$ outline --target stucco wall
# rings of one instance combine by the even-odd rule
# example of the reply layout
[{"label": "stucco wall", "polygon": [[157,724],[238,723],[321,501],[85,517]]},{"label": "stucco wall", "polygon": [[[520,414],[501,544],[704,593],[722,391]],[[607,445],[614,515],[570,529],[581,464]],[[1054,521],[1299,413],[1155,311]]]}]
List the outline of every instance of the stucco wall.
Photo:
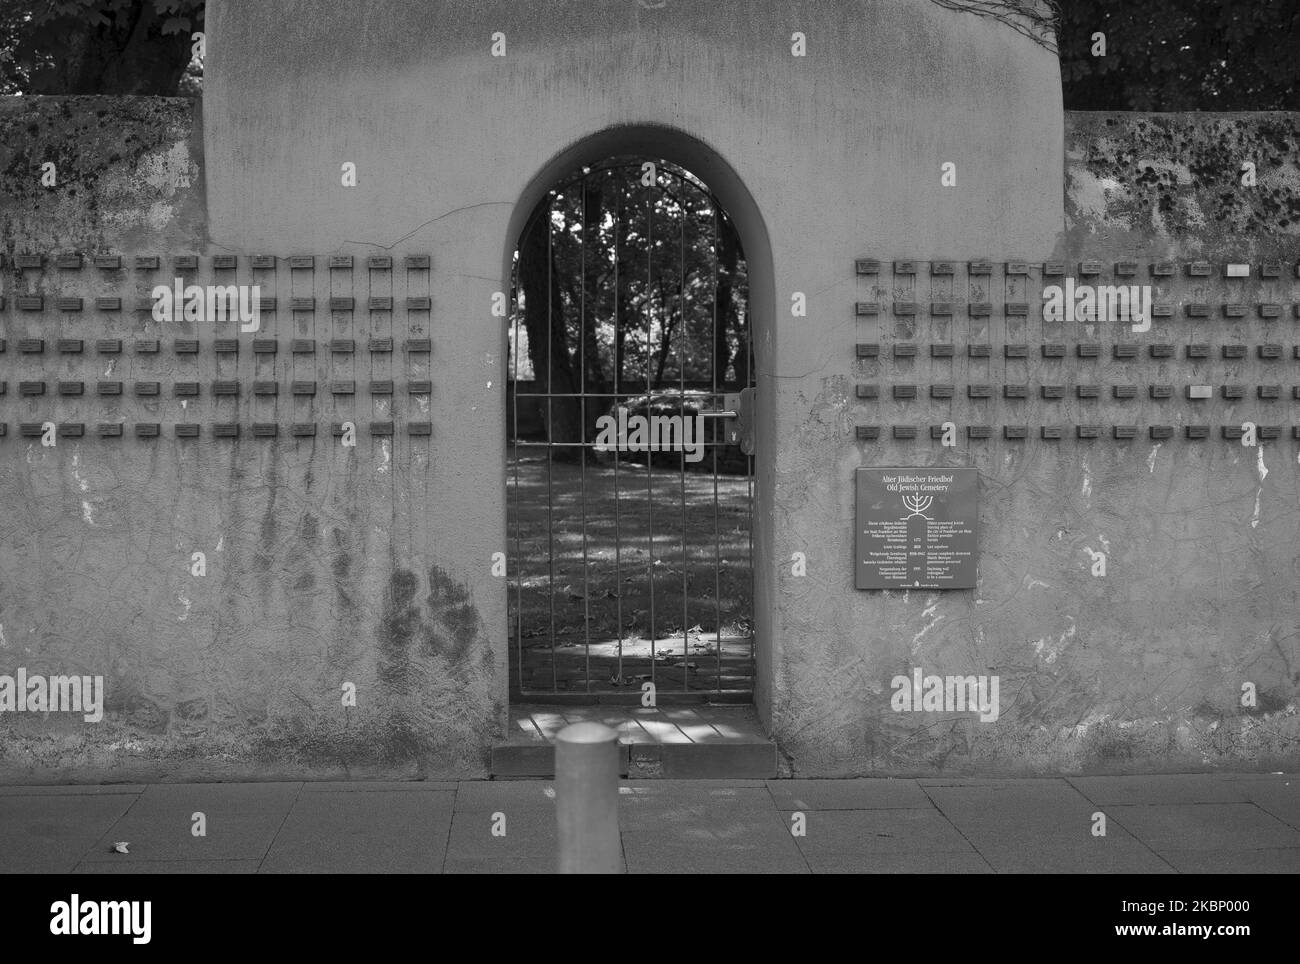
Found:
[{"label": "stucco wall", "polygon": [[[504,324],[489,313],[519,221],[554,175],[613,150],[655,150],[702,175],[737,219],[750,261],[760,398],[756,613],[760,650],[758,702],[795,773],[1255,767],[1295,757],[1295,444],[1288,439],[1257,452],[1224,442],[980,441],[942,450],[927,425],[1187,422],[1186,402],[992,403],[887,401],[890,383],[974,380],[971,370],[889,360],[893,341],[977,341],[961,311],[950,324],[921,312],[914,330],[890,315],[893,300],[992,301],[990,382],[1047,380],[1042,317],[1004,322],[1003,302],[1038,298],[1039,274],[1007,286],[1006,260],[1154,258],[1295,259],[1294,236],[1296,118],[1287,115],[1213,120],[1069,114],[1062,129],[1056,58],[998,23],[925,3],[735,3],[551,5],[541,15],[514,4],[211,4],[202,165],[185,105],[157,101],[147,149],[84,166],[107,172],[78,196],[7,189],[1,199],[6,337],[199,337],[200,359],[127,354],[106,366],[119,378],[432,378],[427,412],[413,400],[258,398],[142,401],[1,396],[0,487],[10,508],[0,531],[0,672],[75,669],[108,677],[108,715],[98,726],[23,714],[1,718],[0,780],[15,781],[183,776],[482,773],[506,706],[506,591],[489,566],[504,544]],[[143,313],[14,312],[14,292],[147,295],[150,272],[11,271],[13,252],[202,253],[196,281],[212,280],[211,255],[239,254],[234,280],[263,282],[281,301],[261,338],[431,337],[431,355],[378,358],[210,356],[211,331],[163,328]],[[975,464],[982,470],[981,585],[976,591],[863,593],[852,588],[852,469],[861,464]],[[1000,673],[1003,707],[998,723],[891,713],[888,680],[919,665],[928,673]],[[57,420],[200,421],[202,439],[67,439],[51,450],[13,432],[53,409]],[[1180,316],[1155,326],[1148,340],[1281,341],[1295,320],[1190,323]],[[1286,284],[1176,282],[1170,300],[1300,300],[1291,272]],[[1209,142],[1257,152],[1261,191],[1226,201]],[[103,359],[4,355],[8,378],[103,378]],[[323,426],[315,438],[212,440],[210,422],[310,419]],[[1096,361],[1087,381],[1144,385],[1202,374],[1143,357],[1135,362]],[[288,297],[394,296],[393,312],[283,312]],[[325,426],[345,415],[396,422],[392,438],[360,431],[357,449],[343,450]],[[112,139],[115,115],[73,100],[75,141]],[[1253,358],[1206,380],[1285,381]],[[37,100],[0,108],[0,123],[53,115],[58,102]],[[1033,342],[1033,371],[1000,362],[1002,343]],[[993,284],[971,288],[964,261],[994,260]],[[1110,547],[1108,576],[1091,577],[1085,548]],[[1218,401],[1195,418],[1218,426],[1242,414]],[[890,275],[894,258],[922,259],[915,283]],[[1204,215],[1161,222],[1144,199]],[[957,260],[955,278],[931,281],[925,261]],[[1257,709],[1235,705],[1242,677],[1258,683]],[[854,277],[856,257],[881,258],[880,277]],[[249,254],[280,255],[275,271],[252,274]],[[918,442],[889,440],[891,424],[920,425]],[[853,397],[860,380],[886,387],[875,404]],[[859,424],[885,425],[882,443],[857,441]],[[881,343],[879,362],[855,360],[859,341]],[[1286,423],[1289,392],[1259,420]],[[340,682],[357,683],[357,708],[340,706]],[[808,35],[808,57],[789,56],[793,30]],[[878,320],[854,316],[861,299],[885,306]],[[207,553],[208,576],[190,575],[192,551]],[[808,575],[791,576],[790,553],[807,553]],[[790,316],[791,293],[807,294],[808,316]],[[957,187],[940,187],[942,162],[956,163]],[[405,269],[404,255],[428,253],[431,269]],[[357,164],[357,187],[340,185],[341,163]],[[430,296],[431,312],[405,309],[406,296]],[[1111,330],[1056,339],[1124,341]],[[408,437],[400,427],[424,419],[432,436]],[[292,254],[315,254],[311,271],[282,262]],[[392,255],[392,270],[368,269],[369,255]],[[506,57],[489,55],[495,31],[506,34]],[[353,255],[350,271],[326,267],[336,254]]]}]

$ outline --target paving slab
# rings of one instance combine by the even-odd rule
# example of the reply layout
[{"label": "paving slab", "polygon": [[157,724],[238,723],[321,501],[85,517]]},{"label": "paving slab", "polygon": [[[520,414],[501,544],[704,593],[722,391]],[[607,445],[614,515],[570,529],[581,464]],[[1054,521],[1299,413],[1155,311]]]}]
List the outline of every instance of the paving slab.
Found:
[{"label": "paving slab", "polygon": [[751,809],[734,813],[727,818],[703,823],[696,821],[684,824],[676,821],[647,822],[637,829],[623,829],[623,845],[628,871],[632,873],[808,873],[808,866],[781,815],[775,811]]},{"label": "paving slab", "polygon": [[929,853],[878,853],[869,855],[851,854],[811,853],[804,851],[804,855],[813,873],[820,874],[946,874],[963,875],[996,873],[985,859],[976,852],[960,853],[933,852]]},{"label": "paving slab", "polygon": [[[100,837],[93,850],[85,855],[85,860],[119,863],[156,860],[257,859],[264,857],[302,787],[300,783],[245,783],[241,784],[177,784],[149,786],[134,802],[129,811]],[[192,815],[197,812],[205,815],[206,835],[198,838],[192,834]],[[128,854],[112,853],[111,843],[126,840],[130,845]]]},{"label": "paving slab", "polygon": [[670,785],[662,791],[654,792],[646,788],[640,793],[620,794],[620,826],[626,832],[646,831],[661,827],[666,828],[696,826],[715,829],[721,824],[740,821],[745,814],[775,814],[771,796],[764,787],[741,788],[719,787],[705,788]]},{"label": "paving slab", "polygon": [[141,874],[255,874],[261,861],[249,859],[229,860],[187,860],[133,861],[119,864],[97,861],[84,861],[73,871],[77,874],[105,875],[120,874],[136,875]]},{"label": "paving slab", "polygon": [[1127,834],[1116,834],[1112,829],[1105,838],[1092,838],[1087,842],[1058,843],[1052,840],[1041,841],[1032,837],[1020,842],[1007,837],[997,841],[979,840],[976,845],[984,859],[1000,874],[1171,874],[1176,872],[1169,864],[1140,841]]},{"label": "paving slab", "polygon": [[1201,873],[1250,874],[1300,874],[1300,848],[1238,851],[1208,850],[1204,851],[1186,850],[1162,851],[1161,856],[1179,872],[1193,874]]},{"label": "paving slab", "polygon": [[316,792],[299,796],[277,834],[258,872],[266,873],[440,873],[450,831],[454,794],[448,790],[417,793],[400,790],[358,793],[348,791]]},{"label": "paving slab", "polygon": [[85,795],[115,795],[120,794],[137,795],[145,790],[147,785],[139,784],[110,784],[106,785],[31,786],[0,786],[0,796]]},{"label": "paving slab", "polygon": [[880,778],[835,780],[770,780],[766,785],[778,809],[812,811],[841,810],[916,809],[934,809],[934,804],[915,780]]},{"label": "paving slab", "polygon": [[338,781],[310,782],[302,784],[302,793],[367,792],[411,792],[456,791],[460,781],[359,781]]},{"label": "paving slab", "polygon": [[444,867],[445,873],[554,873],[557,869],[558,829],[553,809],[523,807],[515,810],[500,810],[505,816],[504,835],[498,836],[492,833],[494,821],[492,812],[478,810],[454,813]]},{"label": "paving slab", "polygon": [[1239,783],[1251,802],[1293,828],[1300,830],[1300,778],[1293,777],[1288,779],[1279,778],[1269,781],[1256,780]]},{"label": "paving slab", "polygon": [[1224,779],[1218,774],[1157,774],[1152,775],[1071,777],[1067,780],[1086,797],[1099,805],[1150,804],[1190,804],[1248,802],[1246,785]]},{"label": "paving slab", "polygon": [[68,873],[74,869],[81,858],[109,828],[117,822],[139,798],[129,794],[100,794],[42,795],[0,797],[0,873]]},{"label": "paving slab", "polygon": [[1226,804],[1182,804],[1108,807],[1106,811],[1112,822],[1120,824],[1157,852],[1177,850],[1234,851],[1300,848],[1300,832],[1252,803],[1230,803]]},{"label": "paving slab", "polygon": [[990,836],[1024,834],[1028,829],[1059,837],[1063,841],[1090,838],[1093,815],[1099,808],[1066,782],[1054,780],[962,785],[924,785],[925,792],[943,814],[963,832],[971,830]]},{"label": "paving slab", "polygon": [[[817,871],[822,860],[833,862],[840,858],[856,858],[865,865],[874,856],[882,854],[914,855],[924,853],[962,853],[975,856],[976,850],[936,809],[860,810],[835,810],[804,813],[804,836],[794,838],[813,870]],[[785,827],[793,827],[791,813],[783,813]]]},{"label": "paving slab", "polygon": [[458,786],[455,802],[455,812],[517,812],[524,809],[541,810],[554,814],[554,785],[552,781],[530,780],[515,780],[495,781],[463,781]]}]

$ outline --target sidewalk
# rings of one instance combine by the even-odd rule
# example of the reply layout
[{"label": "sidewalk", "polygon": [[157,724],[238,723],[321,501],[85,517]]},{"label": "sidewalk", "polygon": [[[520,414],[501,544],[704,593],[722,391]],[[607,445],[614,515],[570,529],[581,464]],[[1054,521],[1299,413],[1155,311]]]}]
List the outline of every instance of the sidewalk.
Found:
[{"label": "sidewalk", "polygon": [[[1300,776],[1255,773],[1024,779],[927,779],[652,781],[621,783],[621,826],[625,863],[630,872],[1176,873],[1181,872],[1300,873]],[[539,781],[466,781],[438,783],[269,783],[0,788],[0,872],[157,873],[406,872],[433,873],[552,872],[555,866],[555,819],[551,783]],[[1092,835],[1096,812],[1105,813],[1106,836]],[[806,836],[791,833],[796,810],[805,817]],[[196,812],[206,821],[206,837],[191,834]],[[113,852],[115,841],[127,841],[129,854]]]}]

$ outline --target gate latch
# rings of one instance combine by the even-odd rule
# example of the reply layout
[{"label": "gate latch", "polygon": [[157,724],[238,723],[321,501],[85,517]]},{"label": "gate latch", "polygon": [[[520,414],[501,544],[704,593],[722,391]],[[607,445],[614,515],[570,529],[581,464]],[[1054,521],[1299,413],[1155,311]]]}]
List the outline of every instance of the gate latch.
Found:
[{"label": "gate latch", "polygon": [[739,445],[744,454],[752,455],[754,451],[753,417],[752,412],[755,388],[747,388],[738,393],[729,393],[724,395],[724,410],[701,412],[706,417],[720,418],[724,420],[723,431],[724,442],[728,445]]}]

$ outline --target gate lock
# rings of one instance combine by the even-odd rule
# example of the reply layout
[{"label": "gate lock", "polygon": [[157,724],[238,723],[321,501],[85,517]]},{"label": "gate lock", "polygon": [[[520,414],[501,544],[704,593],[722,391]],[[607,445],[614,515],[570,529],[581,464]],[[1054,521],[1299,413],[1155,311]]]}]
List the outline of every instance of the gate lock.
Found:
[{"label": "gate lock", "polygon": [[744,455],[752,455],[754,451],[753,408],[755,388],[747,388],[738,393],[729,393],[724,395],[724,410],[706,411],[699,412],[703,417],[724,419],[723,434],[725,445],[739,445]]}]

